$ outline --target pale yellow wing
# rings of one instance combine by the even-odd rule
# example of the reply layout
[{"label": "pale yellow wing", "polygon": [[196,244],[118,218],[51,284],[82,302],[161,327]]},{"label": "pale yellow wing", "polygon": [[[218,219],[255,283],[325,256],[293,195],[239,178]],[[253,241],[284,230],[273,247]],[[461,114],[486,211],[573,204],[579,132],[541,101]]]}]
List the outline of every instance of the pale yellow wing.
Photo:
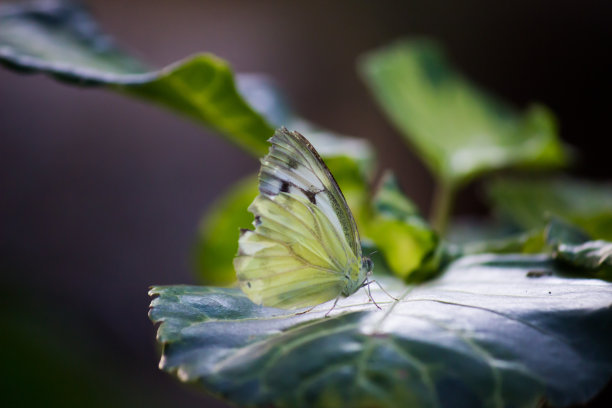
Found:
[{"label": "pale yellow wing", "polygon": [[335,181],[314,149],[302,135],[281,129],[273,136],[269,155],[263,158],[260,174],[260,194],[248,209],[255,215],[255,231],[243,230],[239,242],[239,253],[233,261],[241,288],[255,303],[284,308],[296,308],[312,306],[332,299],[340,295],[349,281],[357,276],[361,260],[361,249],[354,241],[359,239],[355,224],[349,209]]}]

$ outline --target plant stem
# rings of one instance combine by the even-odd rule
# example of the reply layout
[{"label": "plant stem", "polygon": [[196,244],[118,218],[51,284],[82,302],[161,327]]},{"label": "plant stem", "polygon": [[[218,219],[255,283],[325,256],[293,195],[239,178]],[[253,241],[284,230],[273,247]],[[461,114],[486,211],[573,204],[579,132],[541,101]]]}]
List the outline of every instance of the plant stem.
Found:
[{"label": "plant stem", "polygon": [[437,184],[434,194],[430,218],[430,222],[434,229],[441,235],[445,233],[450,215],[455,193],[455,189],[451,183],[445,182],[441,182]]}]

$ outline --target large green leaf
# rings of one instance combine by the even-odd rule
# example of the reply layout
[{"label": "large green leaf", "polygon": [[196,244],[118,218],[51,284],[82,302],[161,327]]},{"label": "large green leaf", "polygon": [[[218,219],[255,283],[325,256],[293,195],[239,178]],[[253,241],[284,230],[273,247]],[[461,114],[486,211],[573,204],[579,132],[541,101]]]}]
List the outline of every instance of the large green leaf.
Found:
[{"label": "large green leaf", "polygon": [[[214,55],[204,54],[194,56],[159,70],[148,69],[145,64],[119,49],[107,36],[102,33],[86,10],[71,2],[51,0],[0,6],[0,62],[11,68],[26,72],[41,72],[70,83],[82,86],[102,86],[157,103],[187,116],[219,132],[241,147],[258,156],[266,153],[268,147],[266,141],[273,133],[273,126],[249,104],[238,90],[237,85],[243,82],[245,91],[252,90],[253,78],[246,76],[236,80],[228,64]],[[250,100],[255,100],[258,94],[252,94]]]},{"label": "large green leaf", "polygon": [[11,68],[27,72],[41,72],[76,85],[85,86],[102,86],[155,102],[186,115],[219,132],[257,157],[263,156],[268,150],[267,140],[273,133],[275,127],[286,126],[304,133],[323,156],[341,184],[348,177],[347,190],[360,178],[357,183],[363,186],[370,180],[374,166],[374,152],[372,146],[363,139],[345,137],[320,129],[295,115],[290,109],[284,96],[269,78],[261,75],[246,74],[234,75],[226,62],[210,54],[197,55],[159,70],[152,70],[143,63],[118,48],[98,27],[87,11],[71,2],[51,0],[43,2],[32,2],[0,6],[0,62]]},{"label": "large green leaf", "polygon": [[370,53],[362,58],[359,67],[363,77],[386,114],[416,149],[437,178],[450,186],[468,181],[478,174],[512,166],[527,166],[537,168],[561,166],[566,163],[567,157],[558,139],[555,120],[551,112],[541,106],[532,106],[522,115],[502,103],[482,93],[450,68],[438,47],[430,41],[408,41],[404,40]]},{"label": "large green leaf", "polygon": [[[600,280],[561,276],[547,256],[470,256],[451,264],[443,276],[426,284],[408,287],[396,280],[383,280],[383,286],[401,300],[394,302],[381,291],[373,288],[372,296],[384,310],[379,311],[368,299],[363,290],[339,302],[328,318],[323,317],[332,305],[327,303],[304,315],[253,305],[240,290],[189,286],[156,287],[149,292],[155,296],[149,316],[159,325],[157,339],[164,346],[160,368],[176,374],[183,381],[196,382],[215,395],[242,406],[325,407],[479,407],[532,407],[544,399],[557,407],[585,402],[594,396],[612,376],[612,284]],[[548,271],[542,275],[532,271]]]},{"label": "large green leaf", "polygon": [[487,190],[488,196],[497,212],[507,220],[525,230],[541,228],[546,224],[551,216],[562,218],[582,228],[593,238],[612,241],[612,183],[597,183],[584,180],[565,178],[553,179],[533,180],[521,179],[500,179],[489,182]]},{"label": "large green leaf", "polygon": [[283,125],[302,131],[308,130],[313,143],[324,157],[345,157],[357,162],[364,173],[373,162],[373,149],[363,140],[351,138],[340,138],[332,133],[319,130],[291,113],[284,97],[269,79],[260,75],[246,74],[234,75],[227,62],[211,54],[196,55],[159,70],[151,69],[143,62],[120,49],[100,29],[87,11],[75,3],[61,0],[49,0],[0,5],[0,62],[10,68],[24,72],[40,72],[78,86],[101,86],[151,101],[188,116],[213,129],[257,157],[264,155],[268,149],[267,139],[271,137],[275,127]]}]

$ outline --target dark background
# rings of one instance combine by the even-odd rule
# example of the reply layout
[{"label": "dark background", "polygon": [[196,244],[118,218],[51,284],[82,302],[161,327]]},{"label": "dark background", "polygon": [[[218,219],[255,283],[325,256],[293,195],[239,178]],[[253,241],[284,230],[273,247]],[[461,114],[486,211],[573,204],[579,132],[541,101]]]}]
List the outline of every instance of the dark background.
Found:
[{"label": "dark background", "polygon": [[[195,283],[190,264],[190,251],[201,215],[216,197],[237,179],[257,170],[257,161],[195,124],[155,107],[101,90],[71,88],[40,75],[22,76],[0,68],[0,269],[2,273],[3,356],[2,396],[19,405],[106,406],[203,406],[219,404],[158,371],[153,327],[147,318],[149,284]],[[546,104],[558,115],[562,138],[582,153],[571,174],[603,180],[612,178],[610,159],[610,66],[612,7],[610,1],[473,1],[301,1],[297,2],[106,0],[87,2],[106,31],[154,65],[161,66],[199,51],[208,51],[228,60],[238,72],[262,72],[273,76],[303,116],[332,130],[369,139],[377,146],[383,166],[395,169],[406,192],[426,211],[430,201],[432,179],[376,107],[356,73],[355,60],[362,53],[404,35],[426,35],[441,41],[455,65],[468,77],[522,109],[532,100]],[[475,185],[459,196],[458,214],[481,214],[484,208]]]}]

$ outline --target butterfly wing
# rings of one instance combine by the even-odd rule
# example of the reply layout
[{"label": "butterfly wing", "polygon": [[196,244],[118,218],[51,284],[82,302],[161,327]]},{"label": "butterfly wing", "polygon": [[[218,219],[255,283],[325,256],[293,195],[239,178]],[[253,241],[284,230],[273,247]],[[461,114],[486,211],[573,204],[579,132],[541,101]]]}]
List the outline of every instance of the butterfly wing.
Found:
[{"label": "butterfly wing", "polygon": [[269,154],[263,159],[260,174],[260,193],[274,197],[279,191],[288,190],[293,194],[302,195],[322,210],[325,215],[330,219],[340,234],[344,236],[355,255],[361,255],[361,245],[358,230],[354,219],[346,201],[335,179],[317,152],[308,140],[297,132],[291,132],[283,127],[275,132],[274,136],[269,140],[272,144]]},{"label": "butterfly wing", "polygon": [[276,307],[287,308],[309,307],[337,297],[351,281],[358,279],[361,259],[361,250],[357,228],[346,202],[335,180],[311,144],[301,135],[282,128],[270,139],[272,144],[269,154],[263,158],[259,179],[260,194],[248,209],[255,215],[255,231],[243,230],[239,242],[239,251],[233,263],[242,289],[255,303]]}]

